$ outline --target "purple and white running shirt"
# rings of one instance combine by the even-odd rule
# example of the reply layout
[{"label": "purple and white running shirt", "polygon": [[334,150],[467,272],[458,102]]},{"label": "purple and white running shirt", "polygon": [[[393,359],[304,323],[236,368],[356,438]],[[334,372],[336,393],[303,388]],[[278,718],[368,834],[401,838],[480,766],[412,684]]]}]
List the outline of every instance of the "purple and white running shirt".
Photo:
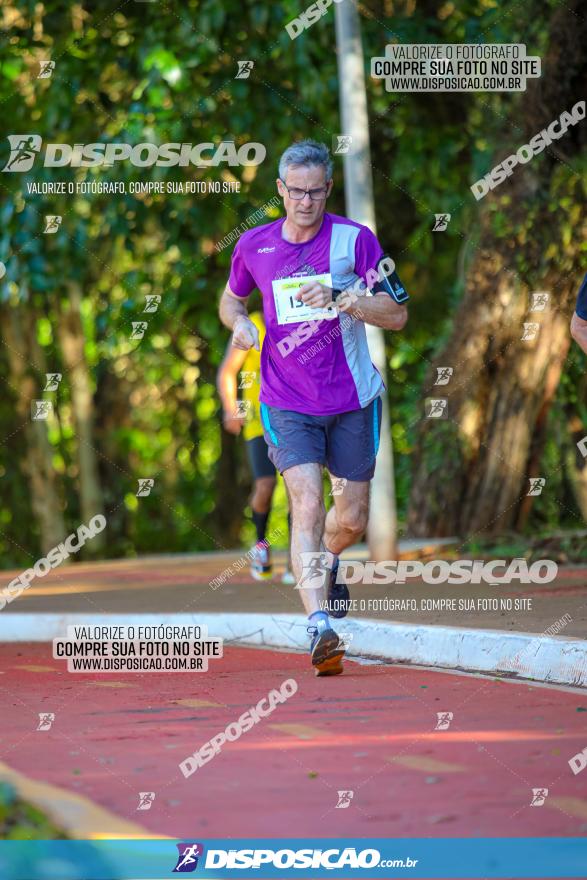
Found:
[{"label": "purple and white running shirt", "polygon": [[320,230],[311,240],[297,244],[289,242],[281,236],[285,218],[249,230],[241,235],[233,252],[229,285],[234,294],[245,299],[257,286],[262,294],[266,334],[261,355],[261,381],[260,400],[270,406],[318,416],[328,416],[364,408],[384,390],[383,382],[370,357],[364,323],[342,312],[332,319],[324,319],[311,325],[313,332],[308,333],[308,324],[296,339],[295,333],[302,323],[278,323],[273,281],[330,273],[334,289],[344,289],[365,278],[369,270],[375,270],[383,252],[375,235],[365,226],[336,215],[325,213]]}]

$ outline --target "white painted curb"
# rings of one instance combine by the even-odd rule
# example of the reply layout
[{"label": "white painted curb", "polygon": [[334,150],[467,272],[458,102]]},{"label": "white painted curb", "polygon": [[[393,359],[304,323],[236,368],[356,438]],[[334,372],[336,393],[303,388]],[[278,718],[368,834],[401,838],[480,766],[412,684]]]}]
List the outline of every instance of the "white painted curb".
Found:
[{"label": "white painted curb", "polygon": [[[426,666],[514,676],[518,678],[583,687],[587,687],[587,640],[519,632],[385,622],[367,619],[345,620],[336,621],[336,631],[352,636],[347,654],[353,656]],[[307,651],[309,642],[306,631],[307,619],[301,615],[275,614],[188,614],[184,613],[158,614],[39,614],[0,612],[0,642],[50,641],[57,637],[64,637],[68,626],[124,625],[147,626],[174,625],[178,626],[197,625],[207,626],[210,635],[235,643]]]}]

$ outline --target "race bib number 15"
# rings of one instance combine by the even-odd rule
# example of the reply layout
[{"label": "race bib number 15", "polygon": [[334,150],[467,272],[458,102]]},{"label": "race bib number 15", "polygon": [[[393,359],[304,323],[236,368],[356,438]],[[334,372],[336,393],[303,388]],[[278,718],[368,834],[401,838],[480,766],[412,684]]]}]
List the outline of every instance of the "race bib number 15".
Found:
[{"label": "race bib number 15", "polygon": [[330,273],[320,275],[306,276],[274,280],[272,284],[278,324],[298,323],[310,320],[332,319],[338,316],[334,306],[321,308],[311,308],[295,298],[301,287],[311,282],[316,282],[332,288],[332,279]]}]

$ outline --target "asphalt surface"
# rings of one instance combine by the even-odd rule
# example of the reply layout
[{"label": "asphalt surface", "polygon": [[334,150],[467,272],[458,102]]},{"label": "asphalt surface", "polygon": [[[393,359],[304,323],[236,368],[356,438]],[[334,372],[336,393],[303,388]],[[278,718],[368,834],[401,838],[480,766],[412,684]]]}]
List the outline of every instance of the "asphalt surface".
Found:
[{"label": "asphalt surface", "polygon": [[[35,579],[27,590],[6,606],[2,613],[107,613],[238,612],[301,613],[301,599],[293,586],[284,586],[280,581],[285,554],[276,554],[275,579],[271,582],[258,583],[249,578],[246,554],[232,553],[177,555],[63,566],[53,570],[44,577]],[[587,569],[575,566],[559,569],[557,579],[548,584],[472,585],[430,585],[417,581],[402,586],[394,584],[358,584],[350,587],[353,599],[378,600],[416,600],[416,610],[374,609],[372,604],[365,610],[352,611],[352,616],[406,622],[541,633],[563,619],[560,636],[587,638]],[[440,609],[430,604],[441,599],[456,600],[457,607]],[[19,572],[2,572],[0,587],[6,586]],[[512,610],[502,610],[502,600],[511,599]],[[458,607],[459,600],[466,604],[464,610]],[[351,558],[364,556],[360,551]]]}]

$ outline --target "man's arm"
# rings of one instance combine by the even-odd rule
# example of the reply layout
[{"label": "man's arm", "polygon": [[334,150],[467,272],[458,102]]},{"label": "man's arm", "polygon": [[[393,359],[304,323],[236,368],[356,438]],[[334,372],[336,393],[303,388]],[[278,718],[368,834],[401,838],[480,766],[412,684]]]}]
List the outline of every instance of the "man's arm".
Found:
[{"label": "man's arm", "polygon": [[216,384],[223,408],[223,425],[228,432],[239,435],[242,425],[242,419],[236,415],[237,405],[237,375],[247,356],[246,351],[235,347],[229,342],[225,356],[218,371]]},{"label": "man's arm", "polygon": [[[385,293],[378,293],[372,296],[362,295],[358,296],[349,289],[337,298],[336,303],[339,309],[364,322],[388,330],[401,330],[407,322],[408,314],[406,305],[397,303],[392,297]],[[300,288],[296,298],[313,308],[324,308],[333,302],[333,293],[332,289],[318,283],[310,283]]]},{"label": "man's arm", "polygon": [[345,311],[350,315],[359,319],[366,323],[388,330],[401,331],[405,326],[408,319],[408,312],[406,304],[398,304],[392,297],[385,293],[378,293],[372,296],[364,296],[349,298],[348,306],[344,300],[340,304],[341,310]]},{"label": "man's arm", "polygon": [[219,310],[220,321],[233,332],[232,345],[247,352],[252,347],[260,351],[258,330],[248,316],[246,304],[242,297],[238,297],[230,288],[228,283],[220,299]]},{"label": "man's arm", "polygon": [[587,321],[582,318],[575,312],[573,315],[570,326],[571,334],[573,338],[584,352],[587,353]]}]

